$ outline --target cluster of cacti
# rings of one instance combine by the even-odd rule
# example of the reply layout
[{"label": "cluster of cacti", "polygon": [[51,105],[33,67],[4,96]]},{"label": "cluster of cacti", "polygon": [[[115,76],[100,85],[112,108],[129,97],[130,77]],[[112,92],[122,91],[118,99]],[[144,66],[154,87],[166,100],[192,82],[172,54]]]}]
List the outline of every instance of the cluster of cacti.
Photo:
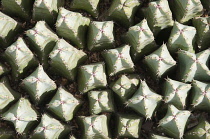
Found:
[{"label": "cluster of cacti", "polygon": [[210,109],[210,8],[210,0],[1,0],[0,9],[0,139],[14,138],[36,139],[118,139],[122,138],[155,139],[191,139],[210,139],[209,115]]}]

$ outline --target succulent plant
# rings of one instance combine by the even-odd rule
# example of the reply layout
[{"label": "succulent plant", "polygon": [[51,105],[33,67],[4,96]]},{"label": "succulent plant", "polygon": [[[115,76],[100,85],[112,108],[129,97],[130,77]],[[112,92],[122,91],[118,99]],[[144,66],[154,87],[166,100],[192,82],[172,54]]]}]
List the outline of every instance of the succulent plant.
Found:
[{"label": "succulent plant", "polygon": [[52,94],[55,89],[56,89],[56,85],[53,80],[49,78],[49,77],[45,72],[42,66],[40,65],[39,65],[36,70],[22,81],[22,88],[25,89],[30,96],[32,100],[35,104],[39,104],[43,102],[44,102],[45,98],[51,94]]},{"label": "succulent plant", "polygon": [[90,113],[94,115],[94,114],[98,114],[102,112],[113,112],[114,110],[114,105],[113,101],[112,92],[109,90],[105,90],[101,91],[92,91],[88,92],[88,96],[89,102]]},{"label": "succulent plant", "polygon": [[52,25],[53,24],[54,24],[56,20],[58,15],[59,7],[63,7],[64,5],[65,0],[35,0],[33,7],[33,19],[37,21],[43,20],[47,22],[47,23]]},{"label": "succulent plant", "polygon": [[208,83],[198,81],[194,80],[193,79],[192,86],[192,93],[191,100],[193,108],[193,109],[202,110],[209,111],[210,101],[209,102],[210,97],[209,99],[210,91],[210,84]]},{"label": "succulent plant", "polygon": [[116,74],[127,72],[134,72],[134,64],[130,56],[130,47],[129,45],[125,45],[123,46],[118,48],[106,50],[102,53],[102,55],[104,58],[107,65],[107,69],[109,77],[110,76],[112,76]]},{"label": "succulent plant", "polygon": [[200,0],[175,0],[171,1],[171,0],[169,1],[170,7],[177,21],[181,23],[185,23],[189,21],[191,19],[198,16],[201,16],[203,12],[203,7]]},{"label": "succulent plant", "polygon": [[26,34],[31,44],[31,49],[35,51],[38,56],[39,59],[41,63],[46,68],[48,65],[48,56],[49,54],[52,50],[55,45],[57,40],[58,40],[58,36],[54,33],[46,23],[45,21],[40,21],[36,23],[35,27],[31,29],[26,31]]},{"label": "succulent plant", "polygon": [[114,25],[113,21],[106,21],[102,22],[96,21],[92,21],[89,26],[88,35],[87,45],[89,50],[92,51],[97,51],[105,49],[113,48],[114,46],[114,38],[113,31]]},{"label": "succulent plant", "polygon": [[162,92],[163,90],[164,96],[164,101],[165,103],[174,105],[175,107],[179,109],[183,109],[185,108],[187,103],[186,102],[187,97],[191,88],[191,85],[189,84],[184,83],[170,79],[171,78],[167,78],[165,82],[164,81],[164,86]]},{"label": "succulent plant", "polygon": [[167,44],[169,52],[174,55],[179,49],[187,51],[194,53],[195,52],[194,49],[196,33],[196,29],[194,27],[181,24],[175,21],[174,24],[173,28],[172,30]]},{"label": "succulent plant", "polygon": [[182,138],[184,133],[185,127],[188,119],[191,113],[190,111],[184,110],[180,110],[175,107],[176,106],[170,105],[169,104],[167,112],[164,118],[160,120],[159,125],[163,130],[163,131],[171,137],[176,138]]},{"label": "succulent plant", "polygon": [[128,115],[118,115],[117,118],[117,136],[121,138],[123,137],[123,138],[127,137],[125,138],[139,138],[140,133],[141,129],[141,127],[143,120],[141,117],[134,115],[130,115],[130,114]]},{"label": "succulent plant", "polygon": [[144,62],[146,64],[154,79],[158,80],[165,76],[166,75],[174,69],[175,69],[176,65],[176,61],[172,58],[168,50],[166,45],[164,43],[162,46],[155,51],[149,55],[145,57]]},{"label": "succulent plant", "polygon": [[29,20],[31,15],[32,6],[33,4],[33,0],[2,0],[1,2],[3,9],[4,12],[10,15],[12,15],[20,17],[25,20]]},{"label": "succulent plant", "polygon": [[150,138],[151,139],[172,139],[174,138],[169,138],[167,137],[154,134],[152,134]]},{"label": "succulent plant", "polygon": [[0,25],[0,43],[1,47],[5,47],[4,48],[12,44],[14,39],[14,38],[20,30],[20,24],[12,18],[6,15],[1,12],[0,13],[0,22],[1,20]]},{"label": "succulent plant", "polygon": [[147,23],[147,20],[145,19],[144,18],[141,22],[129,28],[128,32],[123,36],[123,41],[131,46],[131,55],[134,61],[136,61],[141,58],[146,54],[148,54],[154,50],[155,50],[156,46],[153,34],[150,29]]},{"label": "succulent plant", "polygon": [[10,104],[14,102],[18,99],[20,98],[20,94],[15,91],[10,87],[8,79],[5,77],[3,77],[0,81],[0,113],[4,112],[9,106]]},{"label": "succulent plant", "polygon": [[55,95],[49,103],[48,106],[48,108],[50,111],[61,119],[65,121],[70,121],[73,117],[73,116],[77,110],[80,106],[81,104],[80,100],[77,99],[63,87],[59,87]]},{"label": "succulent plant", "polygon": [[108,18],[109,20],[113,20],[119,24],[125,27],[129,27],[129,26],[133,25],[134,21],[134,16],[137,10],[140,5],[140,2],[137,0],[114,0],[111,5],[108,11]]},{"label": "succulent plant", "polygon": [[0,77],[4,75],[9,71],[5,65],[1,63],[0,64]]},{"label": "succulent plant", "polygon": [[87,58],[87,56],[82,50],[78,50],[64,40],[63,39],[59,39],[56,44],[53,50],[50,54],[50,56],[49,56],[51,60],[50,64],[54,71],[68,79],[73,80],[75,79],[77,71],[77,66],[78,66],[84,62]]},{"label": "succulent plant", "polygon": [[86,117],[84,116],[78,116],[78,121],[83,132],[82,137],[84,139],[109,139],[110,137],[108,127],[109,121],[109,117],[106,115],[94,115]]},{"label": "succulent plant", "polygon": [[103,88],[107,86],[107,79],[105,72],[105,68],[104,63],[98,62],[100,63],[95,63],[87,65],[82,65],[84,66],[79,67],[78,74],[78,88],[79,92],[84,93],[88,92],[90,90],[97,88]]},{"label": "succulent plant", "polygon": [[31,103],[27,100],[29,99],[22,98],[21,97],[17,103],[16,103],[11,107],[6,112],[2,114],[2,119],[13,123],[17,133],[22,134],[23,134],[29,131],[32,126],[36,123],[38,116],[37,112],[36,111],[31,105]]},{"label": "succulent plant", "polygon": [[193,79],[203,81],[210,81],[210,71],[208,68],[208,62],[210,58],[210,49],[206,49],[208,50],[205,50],[196,54],[191,53],[186,51],[180,50],[178,53],[178,71],[178,75],[177,76],[180,81],[185,82],[191,82]]},{"label": "succulent plant", "polygon": [[145,9],[145,13],[144,13],[147,20],[149,26],[151,30],[154,34],[156,37],[161,30],[172,27],[174,22],[172,18],[172,13],[169,7],[168,1],[166,0],[162,0],[158,1],[150,2],[148,7]]},{"label": "succulent plant", "polygon": [[208,10],[210,10],[210,0],[200,0],[203,5],[203,7],[207,9]]},{"label": "succulent plant", "polygon": [[60,7],[58,16],[55,26],[56,24],[56,31],[58,35],[66,39],[71,41],[72,43],[80,48],[84,48],[86,45],[86,32],[90,23],[90,19],[86,17],[82,16],[82,14],[75,12],[70,11]]},{"label": "succulent plant", "polygon": [[193,19],[193,24],[197,31],[196,41],[200,50],[204,50],[208,48],[209,47],[210,39],[210,17],[197,17]]},{"label": "succulent plant", "polygon": [[130,76],[122,75],[121,77],[116,80],[118,81],[113,82],[111,85],[111,89],[115,92],[122,103],[124,103],[134,94],[137,89],[137,87],[139,83],[138,75],[132,75],[138,77],[133,79],[132,80],[132,76]]},{"label": "succulent plant", "polygon": [[56,139],[65,137],[69,132],[70,130],[71,129],[67,126],[62,124],[57,120],[53,118],[47,114],[43,114],[41,120],[41,121],[37,127],[35,129],[33,133],[30,138],[33,139]]},{"label": "succulent plant", "polygon": [[99,4],[100,0],[73,0],[71,3],[71,7],[72,9],[76,9],[81,10],[79,9],[86,11],[92,15],[93,17],[97,18],[99,14]]},{"label": "succulent plant", "polygon": [[189,131],[185,133],[185,134],[184,138],[187,139],[208,139],[210,136],[210,125],[207,120],[202,119],[204,120],[200,121],[199,121],[198,125]]},{"label": "succulent plant", "polygon": [[22,38],[18,38],[16,42],[14,42],[11,46],[7,47],[7,48],[4,53],[5,60],[9,63],[12,68],[12,74],[14,79],[17,78],[19,78],[29,70],[30,68],[35,67],[39,64],[38,63],[36,59],[31,51],[27,46],[25,42]]},{"label": "succulent plant", "polygon": [[141,81],[140,85],[138,89],[132,97],[126,102],[126,106],[130,107],[131,108],[141,115],[143,115],[147,119],[151,119],[156,109],[160,103],[162,99],[162,96],[156,93],[151,89],[148,86],[145,81]]}]

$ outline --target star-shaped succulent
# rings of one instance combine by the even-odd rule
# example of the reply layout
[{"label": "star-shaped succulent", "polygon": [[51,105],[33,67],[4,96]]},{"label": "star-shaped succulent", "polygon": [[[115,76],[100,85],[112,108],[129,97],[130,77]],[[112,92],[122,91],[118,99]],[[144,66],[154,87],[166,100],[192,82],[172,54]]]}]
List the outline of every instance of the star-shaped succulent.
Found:
[{"label": "star-shaped succulent", "polygon": [[73,9],[84,10],[91,14],[93,17],[97,18],[99,14],[99,4],[100,0],[73,0],[71,3],[71,8]]},{"label": "star-shaped succulent", "polygon": [[78,121],[80,124],[80,126],[83,132],[82,137],[88,139],[110,139],[109,134],[108,127],[109,119],[107,115],[95,115],[91,116],[87,116],[89,117],[82,116],[78,116]]},{"label": "star-shaped succulent", "polygon": [[148,54],[153,51],[155,50],[156,46],[153,34],[148,25],[146,19],[143,19],[141,22],[129,28],[128,32],[124,35],[122,41],[129,44],[131,47],[131,55],[134,60],[135,61],[136,61],[141,58],[146,54]]},{"label": "star-shaped succulent", "polygon": [[108,11],[108,19],[109,19],[113,20],[119,24],[124,25],[122,26],[129,27],[131,25],[133,25],[134,21],[134,16],[136,12],[137,11],[140,4],[141,3],[137,0],[114,0],[111,5]]},{"label": "star-shaped succulent", "polygon": [[123,137],[124,138],[139,138],[139,135],[141,130],[141,126],[143,121],[141,117],[134,115],[119,115],[117,118],[117,136],[121,138]]},{"label": "star-shaped succulent", "polygon": [[146,8],[145,13],[146,18],[148,22],[148,24],[150,28],[156,37],[161,30],[171,27],[172,27],[174,22],[172,18],[172,13],[169,7],[168,1],[166,0],[160,0],[158,1],[150,2],[148,7]]},{"label": "star-shaped succulent", "polygon": [[14,42],[11,46],[7,47],[7,48],[4,53],[5,60],[10,64],[12,68],[12,72],[13,78],[17,78],[16,79],[20,78],[23,74],[27,72],[27,70],[38,65],[38,63],[36,59],[31,51],[27,46],[25,42],[22,38],[18,38],[16,42]]},{"label": "star-shaped succulent", "polygon": [[184,134],[185,127],[188,119],[191,113],[190,111],[184,110],[178,110],[175,106],[171,105],[169,105],[168,108],[167,112],[164,118],[160,120],[159,125],[163,130],[163,131],[171,137],[176,138],[182,138]]},{"label": "star-shaped succulent", "polygon": [[3,74],[4,75],[9,71],[5,65],[1,63],[0,64],[0,78]]},{"label": "star-shaped succulent", "polygon": [[107,65],[107,67],[108,75],[111,76],[124,72],[134,72],[134,64],[130,56],[130,47],[129,45],[125,45],[123,46],[118,48],[106,50],[102,53],[102,55],[104,58]]},{"label": "star-shaped succulent", "polygon": [[58,39],[58,37],[51,29],[46,23],[45,21],[40,21],[36,23],[35,27],[26,31],[26,36],[27,36],[30,43],[31,49],[34,50],[38,57],[42,65],[43,63],[44,68],[48,67],[48,56],[50,52],[51,52],[54,47],[56,42]]},{"label": "star-shaped succulent", "polygon": [[178,76],[177,76],[180,81],[185,82],[191,82],[193,79],[203,81],[210,81],[210,71],[208,67],[208,62],[210,58],[210,49],[206,49],[208,50],[205,50],[196,54],[181,50],[178,53]]},{"label": "star-shaped succulent", "polygon": [[169,0],[170,7],[177,21],[181,23],[185,23],[189,21],[191,19],[195,17],[200,16],[203,14],[203,7],[200,0]]},{"label": "star-shaped succulent", "polygon": [[210,103],[210,84],[208,83],[201,82],[199,81],[193,80],[192,85],[192,95],[191,100],[193,108],[193,109],[204,110],[209,111]]},{"label": "star-shaped succulent", "polygon": [[56,44],[53,50],[52,51],[49,56],[50,58],[50,64],[52,68],[52,70],[57,72],[57,73],[70,80],[75,80],[76,75],[77,71],[77,66],[78,66],[84,62],[87,58],[87,55],[81,50],[79,50],[75,48],[64,40],[65,39],[59,39]]},{"label": "star-shaped succulent", "polygon": [[70,121],[73,117],[76,111],[80,106],[81,105],[80,100],[77,99],[69,92],[63,87],[59,87],[55,95],[49,103],[48,105],[48,109],[53,113],[63,120],[66,121]]},{"label": "star-shaped succulent", "polygon": [[48,139],[52,139],[63,138],[67,136],[70,130],[71,129],[67,126],[62,124],[57,120],[53,118],[47,114],[43,114],[41,120],[41,121],[37,127],[35,129],[33,133],[30,138],[32,139],[43,138]]},{"label": "star-shaped succulent", "polygon": [[168,73],[173,70],[176,66],[176,62],[171,56],[168,50],[166,45],[164,43],[162,46],[155,51],[149,55],[145,57],[144,62],[147,66],[148,67],[150,72],[154,79],[158,80],[163,77]]},{"label": "star-shaped succulent", "polygon": [[89,91],[90,90],[97,88],[102,88],[106,87],[107,83],[107,79],[105,72],[105,68],[104,63],[98,62],[100,63],[96,63],[88,65],[84,65],[79,68],[78,75],[78,88],[81,93],[85,93]]},{"label": "star-shaped succulent", "polygon": [[92,91],[88,92],[88,96],[90,109],[90,113],[93,114],[98,114],[102,112],[113,112],[114,110],[114,108],[113,97],[111,93],[113,93],[109,90],[106,90],[102,91]]},{"label": "star-shaped succulent", "polygon": [[144,116],[148,119],[148,118],[151,119],[155,111],[160,103],[162,99],[162,96],[156,93],[148,87],[145,81],[141,81],[140,85],[138,89],[132,97],[126,102],[126,106],[127,106],[134,110],[138,113]]},{"label": "star-shaped succulent", "polygon": [[195,127],[186,133],[185,134],[184,138],[187,139],[206,139],[210,138],[210,125],[207,120],[201,119],[203,120],[198,122],[200,123]]},{"label": "star-shaped succulent", "polygon": [[167,78],[164,84],[163,92],[164,94],[164,102],[168,104],[172,104],[173,105],[179,109],[184,109],[186,105],[186,100],[188,95],[191,88],[191,85],[189,84],[187,84],[177,81]]},{"label": "star-shaped succulent", "polygon": [[20,98],[18,102],[13,105],[9,110],[2,114],[2,119],[8,121],[9,121],[13,123],[17,133],[21,134],[26,133],[30,130],[31,126],[36,122],[38,117],[37,113],[31,105],[29,101],[28,100],[24,98]]},{"label": "star-shaped succulent", "polygon": [[192,53],[196,52],[194,50],[194,49],[196,33],[196,28],[194,27],[181,24],[175,21],[174,24],[174,25],[167,43],[168,49],[171,54],[175,55],[175,54],[179,49],[191,52]]},{"label": "star-shaped succulent", "polygon": [[105,49],[113,48],[114,46],[114,38],[113,31],[114,25],[113,21],[106,21],[102,22],[96,21],[92,21],[89,26],[88,34],[88,38],[87,42],[88,48],[90,51],[97,51]]},{"label": "star-shaped succulent", "polygon": [[71,41],[72,44],[75,45],[80,48],[84,48],[86,45],[86,32],[90,23],[90,19],[86,17],[79,13],[70,11],[64,8],[60,8],[59,11],[58,17],[55,26],[56,24],[56,31],[58,35],[70,41]]},{"label": "star-shaped succulent", "polygon": [[39,65],[36,70],[22,81],[22,88],[25,89],[30,96],[32,100],[35,104],[39,104],[43,102],[44,102],[45,98],[49,95],[53,93],[53,91],[57,88],[55,83],[54,82],[45,72],[42,66],[40,65]]}]

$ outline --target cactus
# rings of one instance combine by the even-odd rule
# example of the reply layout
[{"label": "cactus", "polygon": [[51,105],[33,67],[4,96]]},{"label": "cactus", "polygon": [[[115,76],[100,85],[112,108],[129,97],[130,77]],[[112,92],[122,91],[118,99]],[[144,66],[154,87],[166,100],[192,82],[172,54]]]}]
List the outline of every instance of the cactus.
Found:
[{"label": "cactus", "polygon": [[33,7],[33,19],[37,21],[43,20],[47,22],[50,25],[54,24],[58,15],[59,7],[65,6],[64,5],[65,0],[35,0]]},{"label": "cactus", "polygon": [[191,114],[190,111],[184,110],[178,110],[175,106],[171,105],[169,105],[168,108],[167,112],[164,118],[160,120],[159,125],[163,130],[163,131],[171,137],[176,138],[182,138],[184,133],[185,127],[185,126],[190,115]]},{"label": "cactus", "polygon": [[86,32],[88,28],[90,21],[90,19],[81,15],[80,13],[69,11],[63,8],[60,8],[59,11],[58,17],[56,23],[56,31],[58,35],[66,39],[71,41],[72,43],[80,48],[84,48],[86,45]]},{"label": "cactus", "polygon": [[45,69],[48,65],[48,56],[49,54],[52,50],[56,43],[56,42],[58,39],[57,35],[54,33],[46,23],[45,21],[40,21],[36,23],[35,27],[31,29],[26,31],[26,34],[32,46],[31,49],[33,49],[36,53],[37,54],[39,59],[41,63],[44,67]]},{"label": "cactus", "polygon": [[209,111],[210,101],[209,102],[210,97],[209,99],[210,91],[210,84],[208,83],[201,82],[199,81],[193,80],[192,85],[192,95],[191,100],[193,108],[193,109],[202,110]]},{"label": "cactus", "polygon": [[59,87],[55,95],[49,103],[48,105],[48,109],[57,116],[61,119],[65,121],[70,121],[73,117],[76,111],[80,106],[81,105],[80,100],[77,99],[63,87]]},{"label": "cactus", "polygon": [[150,138],[151,139],[172,139],[174,138],[170,138],[158,135],[152,134]]},{"label": "cactus", "polygon": [[134,72],[134,64],[130,56],[130,47],[129,45],[125,45],[123,46],[118,48],[106,50],[102,53],[102,55],[104,58],[107,65],[107,69],[109,77],[110,76],[112,76],[116,74],[127,72]]},{"label": "cactus", "polygon": [[10,15],[12,15],[20,17],[25,20],[29,20],[31,15],[32,6],[33,4],[33,0],[2,0],[1,2],[3,9],[4,12]]},{"label": "cactus", "polygon": [[13,123],[17,133],[20,134],[22,134],[27,133],[36,122],[38,117],[38,115],[37,113],[31,105],[28,99],[22,98],[20,98],[18,102],[13,105],[9,110],[2,114],[2,119]]},{"label": "cactus", "polygon": [[97,88],[102,88],[106,87],[107,83],[106,75],[105,72],[105,68],[104,63],[98,62],[100,63],[96,63],[88,65],[84,65],[79,68],[78,75],[78,89],[81,93],[85,93],[89,91],[90,90]]},{"label": "cactus", "polygon": [[173,28],[172,30],[167,44],[169,52],[174,55],[179,49],[187,51],[194,53],[194,49],[196,33],[196,29],[194,27],[181,24],[175,21],[174,24]]},{"label": "cactus", "polygon": [[134,115],[120,115],[118,116],[117,117],[117,136],[121,138],[123,137],[124,138],[139,138],[140,133],[141,129],[141,127],[143,120],[141,117]]},{"label": "cactus", "polygon": [[114,0],[116,1],[112,1],[112,3],[108,11],[108,19],[113,20],[121,25],[125,27],[130,27],[128,26],[133,25],[134,21],[134,16],[137,10],[140,5],[140,2],[137,0]]},{"label": "cactus", "polygon": [[92,15],[93,17],[97,18],[99,14],[99,1],[101,0],[73,0],[71,4],[71,8],[74,9],[78,9],[78,10],[80,9],[86,11]]},{"label": "cactus", "polygon": [[154,113],[156,108],[157,108],[160,103],[162,99],[162,96],[158,94],[156,94],[153,90],[148,87],[145,81],[141,81],[140,85],[138,89],[132,97],[126,102],[126,106],[130,107],[138,113],[142,115],[147,119],[151,119]]},{"label": "cactus", "polygon": [[6,66],[1,63],[0,64],[0,77],[4,75],[9,71]]},{"label": "cactus", "polygon": [[114,110],[113,100],[112,93],[110,90],[106,90],[102,91],[92,91],[88,92],[89,105],[90,109],[90,113],[93,114],[98,114],[102,112],[113,112]]},{"label": "cactus", "polygon": [[148,7],[145,9],[145,13],[144,13],[146,18],[148,22],[148,24],[151,30],[154,34],[156,37],[161,30],[166,29],[172,27],[174,22],[172,18],[172,13],[169,7],[168,1],[166,0],[162,0],[158,1],[150,2]]},{"label": "cactus", "polygon": [[96,21],[92,21],[89,26],[88,35],[87,45],[89,50],[92,51],[97,51],[105,49],[113,48],[114,46],[114,38],[113,31],[114,25],[113,21],[106,21],[102,22]]},{"label": "cactus", "polygon": [[165,103],[174,105],[175,107],[179,109],[183,109],[185,108],[187,103],[186,102],[187,97],[191,88],[191,85],[189,84],[187,84],[180,82],[167,78],[164,84],[163,92],[164,94],[164,101]]},{"label": "cactus", "polygon": [[147,21],[148,20],[144,19],[142,21],[134,26],[130,27],[128,32],[123,36],[123,41],[131,46],[131,55],[134,60],[135,61],[136,61],[141,58],[146,54],[148,54],[154,50],[155,50],[156,46],[153,34],[150,29],[147,23]]},{"label": "cactus", "polygon": [[10,104],[14,102],[18,99],[20,98],[20,94],[13,90],[10,86],[7,78],[5,77],[3,77],[0,81],[0,113],[4,112],[9,106]]},{"label": "cactus", "polygon": [[53,118],[47,114],[43,114],[41,120],[41,121],[37,127],[35,129],[33,133],[30,138],[33,139],[54,139],[63,138],[69,133],[70,129],[68,126],[62,124],[57,120]]},{"label": "cactus", "polygon": [[186,133],[185,134],[184,138],[187,139],[208,139],[210,136],[210,124],[208,123],[209,122],[203,119],[203,120],[198,122],[200,123],[195,127]]},{"label": "cactus", "polygon": [[24,74],[28,71],[27,70],[38,65],[38,63],[36,59],[33,54],[27,46],[25,42],[22,38],[18,38],[17,41],[7,48],[4,53],[5,60],[10,64],[12,68],[12,72],[13,78],[19,78]]},{"label": "cactus", "polygon": [[210,58],[210,49],[208,49],[196,54],[194,54],[186,51],[180,50],[178,53],[178,68],[179,66],[178,73],[178,79],[183,82],[191,82],[193,79],[203,81],[210,81],[210,71],[208,68],[208,62]]},{"label": "cactus", "polygon": [[[123,74],[120,78],[111,85],[111,89],[116,93],[119,99],[122,103],[124,103],[134,94],[137,89],[137,87],[139,83],[139,79],[133,79],[133,80],[128,76],[124,75]],[[136,76],[138,77],[138,75],[133,75]]]},{"label": "cactus", "polygon": [[171,56],[168,50],[166,45],[164,43],[162,46],[155,51],[149,55],[145,57],[144,62],[146,64],[150,71],[154,79],[158,80],[165,76],[167,74],[171,71],[176,67],[176,62]]},{"label": "cactus", "polygon": [[20,30],[20,24],[10,17],[6,15],[1,12],[0,13],[0,47],[3,48],[4,48],[12,44],[15,36]]},{"label": "cactus", "polygon": [[176,19],[176,21],[180,22],[181,23],[185,23],[189,21],[191,19],[198,16],[201,16],[203,12],[203,7],[200,1],[201,0],[175,0],[171,1],[171,0],[169,1],[170,7]]},{"label": "cactus", "polygon": [[203,5],[203,7],[207,9],[208,10],[210,10],[210,0],[200,0]]},{"label": "cactus", "polygon": [[50,64],[54,71],[55,71],[66,78],[72,80],[74,80],[76,76],[77,70],[77,66],[84,62],[87,58],[87,56],[82,50],[78,50],[64,40],[63,39],[59,39],[56,44],[53,50],[50,54],[50,56],[49,56],[51,60]]},{"label": "cactus", "polygon": [[197,31],[196,41],[200,50],[204,50],[208,48],[209,47],[210,39],[210,17],[198,17],[193,19],[193,24],[195,27]]},{"label": "cactus", "polygon": [[39,65],[36,70],[22,81],[22,88],[25,89],[30,96],[32,100],[35,104],[39,104],[43,102],[44,102],[45,97],[52,94],[55,89],[56,89],[56,85],[53,80],[51,80],[47,74],[46,74],[41,65]]},{"label": "cactus", "polygon": [[108,129],[109,117],[106,115],[93,115],[88,117],[82,116],[78,116],[78,121],[83,132],[82,137],[84,139],[109,139],[110,137]]}]

